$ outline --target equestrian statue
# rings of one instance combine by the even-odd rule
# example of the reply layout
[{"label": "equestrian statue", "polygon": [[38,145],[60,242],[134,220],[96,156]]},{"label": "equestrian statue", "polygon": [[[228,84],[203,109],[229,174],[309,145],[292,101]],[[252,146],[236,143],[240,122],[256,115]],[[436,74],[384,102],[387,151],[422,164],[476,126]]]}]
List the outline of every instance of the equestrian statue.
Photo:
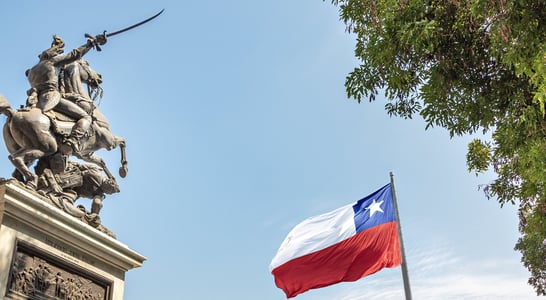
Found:
[{"label": "equestrian statue", "polygon": [[[99,213],[106,194],[118,193],[120,190],[115,178],[102,158],[95,154],[96,150],[120,148],[121,155],[120,177],[124,178],[129,170],[125,151],[126,143],[124,138],[112,134],[108,121],[95,105],[95,100],[102,97],[102,76],[91,68],[83,56],[93,48],[100,51],[110,37],[141,25],[160,15],[163,11],[139,23],[112,33],[104,33],[94,36],[86,34],[86,43],[67,53],[63,52],[65,44],[62,38],[55,35],[50,47],[39,54],[39,62],[25,72],[30,85],[25,105],[18,109],[14,109],[4,96],[0,94],[0,114],[7,116],[3,131],[4,142],[9,153],[8,158],[15,168],[13,178],[28,188],[34,190],[48,202],[55,205],[67,213],[114,237],[112,232],[102,226],[100,222]],[[80,197],[92,199],[91,210],[87,210],[81,205],[77,206],[73,203]],[[77,163],[70,160],[73,156],[86,163]]]}]

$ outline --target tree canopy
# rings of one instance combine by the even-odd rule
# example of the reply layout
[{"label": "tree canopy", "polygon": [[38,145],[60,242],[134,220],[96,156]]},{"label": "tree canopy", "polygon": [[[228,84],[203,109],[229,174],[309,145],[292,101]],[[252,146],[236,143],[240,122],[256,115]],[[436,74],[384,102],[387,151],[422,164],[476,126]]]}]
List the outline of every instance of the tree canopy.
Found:
[{"label": "tree canopy", "polygon": [[507,203],[519,205],[520,229],[521,235],[515,247],[522,253],[522,261],[531,273],[529,281],[539,295],[546,295],[546,121],[545,117],[546,87],[546,0],[428,0],[330,0],[339,10],[341,19],[356,37],[355,55],[361,62],[347,77],[345,85],[348,96],[360,102],[364,100],[374,101],[380,92],[386,99],[385,108],[388,114],[405,118],[422,115],[427,128],[437,126],[447,129],[452,136],[487,133],[486,138],[475,139],[468,145],[467,162],[469,171],[479,173],[492,170],[498,175],[485,189],[487,197],[497,199],[501,206]]}]

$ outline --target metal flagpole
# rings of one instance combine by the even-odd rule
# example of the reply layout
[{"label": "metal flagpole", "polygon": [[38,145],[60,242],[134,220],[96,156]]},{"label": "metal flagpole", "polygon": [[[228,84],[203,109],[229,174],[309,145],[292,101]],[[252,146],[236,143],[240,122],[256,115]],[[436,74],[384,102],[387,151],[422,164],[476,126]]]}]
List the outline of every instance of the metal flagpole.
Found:
[{"label": "metal flagpole", "polygon": [[391,189],[397,221],[398,232],[399,238],[401,255],[402,259],[401,266],[406,300],[412,300],[407,266],[405,253],[402,235],[401,225],[398,207],[394,183],[394,176],[393,172],[390,172]]}]

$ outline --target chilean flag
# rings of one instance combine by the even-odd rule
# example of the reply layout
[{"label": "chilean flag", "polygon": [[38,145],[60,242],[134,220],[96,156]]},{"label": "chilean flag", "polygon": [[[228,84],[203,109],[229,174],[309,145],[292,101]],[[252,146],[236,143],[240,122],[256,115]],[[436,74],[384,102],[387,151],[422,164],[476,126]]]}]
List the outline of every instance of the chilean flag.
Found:
[{"label": "chilean flag", "polygon": [[401,256],[395,210],[390,183],[377,191],[355,203],[345,206],[328,213],[309,218],[292,229],[281,245],[270,265],[270,269],[275,279],[276,286],[283,290],[289,299],[311,289],[323,287],[340,282],[355,281],[363,277],[377,272],[383,268],[395,267],[401,264]]}]

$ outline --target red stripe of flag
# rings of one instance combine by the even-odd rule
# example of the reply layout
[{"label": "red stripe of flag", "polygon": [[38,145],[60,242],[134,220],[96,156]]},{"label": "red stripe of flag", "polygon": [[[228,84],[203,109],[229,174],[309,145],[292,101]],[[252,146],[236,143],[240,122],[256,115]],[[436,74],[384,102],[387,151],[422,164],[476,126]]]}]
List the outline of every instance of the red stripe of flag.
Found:
[{"label": "red stripe of flag", "polygon": [[394,220],[368,229],[329,247],[291,260],[272,270],[276,285],[285,292],[287,298],[291,298],[310,289],[318,288],[341,282],[355,281],[363,277],[377,272],[383,268],[395,267],[401,264],[401,258],[397,225]]}]

